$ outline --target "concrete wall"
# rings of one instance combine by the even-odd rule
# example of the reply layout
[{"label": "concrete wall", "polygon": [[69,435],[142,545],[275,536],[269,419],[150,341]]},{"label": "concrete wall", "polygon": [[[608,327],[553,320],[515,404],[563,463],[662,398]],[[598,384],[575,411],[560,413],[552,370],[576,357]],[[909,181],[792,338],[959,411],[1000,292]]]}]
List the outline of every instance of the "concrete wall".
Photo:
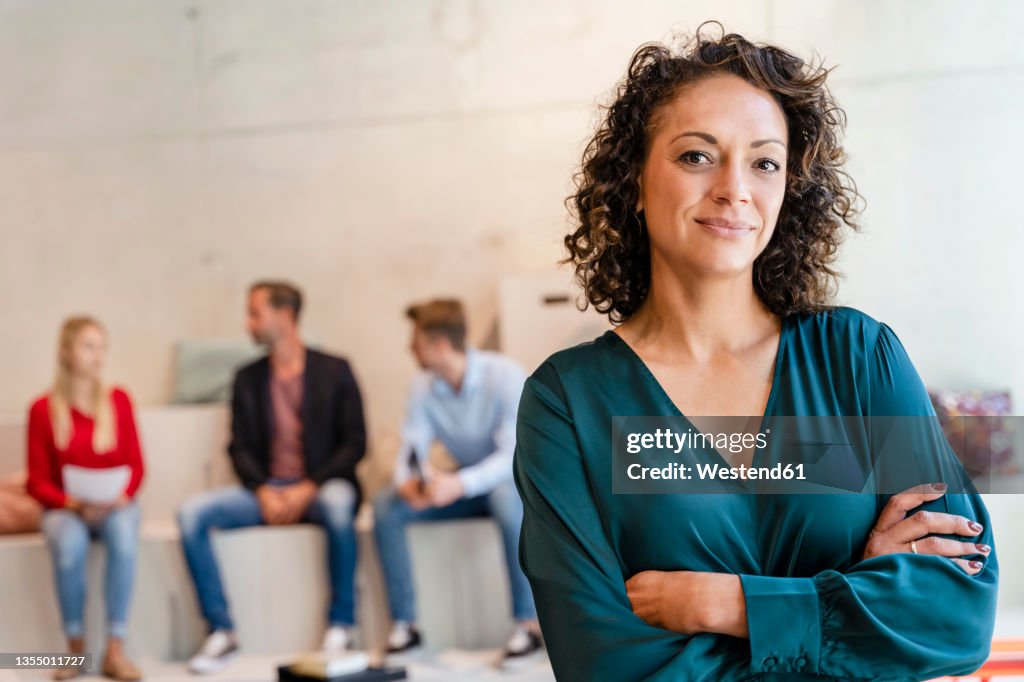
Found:
[{"label": "concrete wall", "polygon": [[130,387],[141,405],[163,402],[170,396],[173,341],[188,337],[242,337],[244,287],[257,276],[284,276],[300,282],[308,296],[306,332],[329,348],[351,356],[365,391],[372,434],[393,432],[412,371],[401,310],[409,300],[435,294],[460,294],[470,306],[473,341],[494,339],[499,283],[503,275],[550,269],[559,256],[569,178],[594,119],[595,103],[604,100],[637,45],[718,17],[727,28],[838,63],[832,88],[848,114],[851,169],[868,201],[864,233],[848,243],[841,299],[891,323],[930,384],[1011,388],[1024,400],[1024,369],[1017,353],[1024,330],[1021,277],[1012,268],[1024,250],[1016,185],[1024,149],[1015,127],[1024,98],[1024,54],[1017,47],[1024,6],[1010,0],[986,3],[781,0],[770,2],[677,1],[263,0],[1,0],[0,8],[0,297],[3,307],[0,341],[0,410],[20,410],[50,380],[55,332],[65,314],[88,310],[106,321],[112,334],[111,377]]}]

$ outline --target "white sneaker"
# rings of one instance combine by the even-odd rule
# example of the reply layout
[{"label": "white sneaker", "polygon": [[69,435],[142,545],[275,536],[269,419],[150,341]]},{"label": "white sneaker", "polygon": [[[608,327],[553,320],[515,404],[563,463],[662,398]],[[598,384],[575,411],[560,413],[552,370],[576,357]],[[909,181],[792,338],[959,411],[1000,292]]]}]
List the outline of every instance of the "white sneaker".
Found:
[{"label": "white sneaker", "polygon": [[239,654],[239,648],[234,635],[222,630],[216,630],[207,637],[198,653],[189,660],[188,667],[193,674],[203,675],[216,673],[223,669],[237,658]]},{"label": "white sneaker", "polygon": [[535,664],[541,657],[543,649],[543,641],[541,636],[518,624],[506,644],[499,666],[507,670],[521,670],[528,666]]},{"label": "white sneaker", "polygon": [[417,629],[410,623],[403,621],[395,621],[390,632],[388,639],[388,654],[404,654],[418,650],[422,644],[422,639]]},{"label": "white sneaker", "polygon": [[326,654],[338,654],[346,652],[352,647],[353,641],[352,635],[350,627],[334,625],[329,627],[326,631],[323,638],[321,646],[321,651]]}]

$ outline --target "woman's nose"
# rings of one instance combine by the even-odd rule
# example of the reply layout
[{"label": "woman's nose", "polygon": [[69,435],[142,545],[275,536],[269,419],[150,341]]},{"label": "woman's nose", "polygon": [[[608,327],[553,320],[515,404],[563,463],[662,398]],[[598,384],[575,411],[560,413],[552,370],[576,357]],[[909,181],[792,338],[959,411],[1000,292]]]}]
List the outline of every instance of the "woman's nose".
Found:
[{"label": "woman's nose", "polygon": [[749,202],[751,198],[745,175],[745,170],[740,163],[729,163],[721,166],[713,188],[713,198],[717,201],[725,201],[731,204]]}]

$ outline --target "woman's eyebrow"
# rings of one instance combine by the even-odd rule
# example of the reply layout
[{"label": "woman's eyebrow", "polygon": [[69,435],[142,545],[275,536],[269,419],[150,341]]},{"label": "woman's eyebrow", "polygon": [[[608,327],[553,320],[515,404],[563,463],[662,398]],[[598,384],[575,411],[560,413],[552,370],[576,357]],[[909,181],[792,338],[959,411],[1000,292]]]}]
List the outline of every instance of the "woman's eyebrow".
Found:
[{"label": "woman's eyebrow", "polygon": [[[702,139],[711,144],[717,144],[717,139],[710,134],[697,131],[686,131],[674,137],[670,143],[687,136],[694,136]],[[754,148],[761,146],[768,143],[776,143],[786,149],[785,143],[776,138],[765,138],[767,139],[756,140],[752,142],[750,146]]]},{"label": "woman's eyebrow", "polygon": [[695,131],[688,131],[679,134],[670,141],[673,142],[683,137],[690,136],[694,136],[702,139],[711,144],[717,144],[717,139],[713,136],[706,133]]},{"label": "woman's eyebrow", "polygon": [[761,146],[768,143],[775,143],[781,146],[785,151],[787,148],[785,143],[780,140],[776,138],[767,138],[765,139],[757,140],[751,143],[751,147],[754,148]]}]

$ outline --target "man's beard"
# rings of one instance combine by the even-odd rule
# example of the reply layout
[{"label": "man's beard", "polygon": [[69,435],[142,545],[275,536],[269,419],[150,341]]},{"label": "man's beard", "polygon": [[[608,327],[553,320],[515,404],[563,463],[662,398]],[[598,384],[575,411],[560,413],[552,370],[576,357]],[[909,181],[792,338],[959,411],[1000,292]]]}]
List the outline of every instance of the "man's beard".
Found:
[{"label": "man's beard", "polygon": [[253,341],[255,345],[265,348],[269,349],[273,342],[273,339],[269,335],[263,334],[257,334],[255,333],[251,335]]}]

